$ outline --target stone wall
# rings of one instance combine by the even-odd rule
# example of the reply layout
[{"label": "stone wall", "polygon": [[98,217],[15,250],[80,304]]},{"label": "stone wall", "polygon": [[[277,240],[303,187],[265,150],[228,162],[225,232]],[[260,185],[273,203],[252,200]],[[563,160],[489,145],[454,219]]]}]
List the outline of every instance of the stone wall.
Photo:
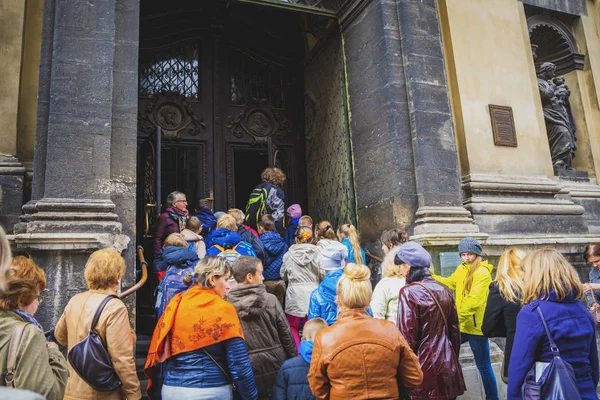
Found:
[{"label": "stone wall", "polygon": [[305,103],[306,115],[305,130],[309,212],[315,222],[324,219],[329,220],[336,230],[339,225],[350,222],[357,223],[351,153],[351,140],[348,123],[343,55],[339,34],[333,33],[323,47],[316,50],[317,52],[305,67]]}]

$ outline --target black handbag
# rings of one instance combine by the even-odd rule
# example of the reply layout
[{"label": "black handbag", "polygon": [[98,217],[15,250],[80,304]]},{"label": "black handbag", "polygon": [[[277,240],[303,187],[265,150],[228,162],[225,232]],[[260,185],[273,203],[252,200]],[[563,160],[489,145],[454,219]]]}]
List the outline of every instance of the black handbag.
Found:
[{"label": "black handbag", "polygon": [[536,377],[536,365],[533,366],[526,376],[522,388],[522,396],[524,400],[558,400],[562,399],[577,400],[581,400],[573,368],[569,363],[561,358],[558,348],[551,335],[541,309],[537,306],[537,310],[539,314],[548,338],[553,356],[552,361],[547,365],[538,380]]},{"label": "black handbag", "polygon": [[86,337],[81,341],[72,347],[68,354],[68,359],[72,367],[79,376],[90,386],[96,391],[105,392],[113,391],[121,386],[121,382],[113,366],[110,355],[102,342],[98,333],[95,329],[102,312],[106,304],[114,298],[119,298],[115,295],[108,295],[99,306],[93,318],[90,329]]}]

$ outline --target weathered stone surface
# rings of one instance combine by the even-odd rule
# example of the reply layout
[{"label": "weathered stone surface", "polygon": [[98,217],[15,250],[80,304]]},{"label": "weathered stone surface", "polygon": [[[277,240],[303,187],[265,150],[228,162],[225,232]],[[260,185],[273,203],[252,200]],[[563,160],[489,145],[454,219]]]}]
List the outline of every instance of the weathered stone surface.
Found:
[{"label": "weathered stone surface", "polygon": [[576,15],[587,15],[586,0],[521,0],[523,3],[552,10],[571,14]]},{"label": "weathered stone surface", "polygon": [[0,155],[0,222],[7,231],[11,232],[14,225],[18,221],[23,203],[24,193],[25,168],[21,164],[15,157]]}]

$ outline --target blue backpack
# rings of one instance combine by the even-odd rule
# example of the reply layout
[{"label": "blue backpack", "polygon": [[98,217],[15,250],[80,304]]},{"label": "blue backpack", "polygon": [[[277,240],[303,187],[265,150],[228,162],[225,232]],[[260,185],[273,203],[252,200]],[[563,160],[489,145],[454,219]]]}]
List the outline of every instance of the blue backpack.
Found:
[{"label": "blue backpack", "polygon": [[157,288],[156,302],[154,307],[158,318],[161,316],[171,299],[176,295],[187,290],[189,286],[185,285],[183,282],[183,278],[187,275],[194,275],[194,265],[184,268],[180,268],[177,266],[169,266],[160,284]]}]

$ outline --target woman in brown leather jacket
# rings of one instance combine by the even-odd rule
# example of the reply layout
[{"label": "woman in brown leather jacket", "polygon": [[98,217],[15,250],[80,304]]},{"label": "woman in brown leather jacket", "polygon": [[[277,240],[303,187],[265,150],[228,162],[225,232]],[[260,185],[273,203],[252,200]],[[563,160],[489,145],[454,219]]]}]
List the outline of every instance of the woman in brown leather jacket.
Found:
[{"label": "woman in brown leather jacket", "polygon": [[411,391],[412,399],[445,400],[454,399],[465,392],[465,384],[459,360],[460,347],[461,343],[457,312],[452,294],[449,289],[432,278],[430,273],[431,257],[423,247],[412,241],[400,246],[394,260],[396,265],[410,266],[405,286],[400,290],[398,312],[398,327],[419,359],[424,378],[422,385]]},{"label": "woman in brown leather jacket", "polygon": [[393,323],[389,321],[374,319],[364,309],[369,306],[372,293],[369,268],[365,266],[351,263],[346,266],[338,285],[337,299],[339,314],[337,322],[328,328],[321,330],[315,338],[312,359],[308,376],[310,388],[317,399],[399,399],[399,383],[407,389],[416,388],[421,384],[423,377],[417,358]]}]

